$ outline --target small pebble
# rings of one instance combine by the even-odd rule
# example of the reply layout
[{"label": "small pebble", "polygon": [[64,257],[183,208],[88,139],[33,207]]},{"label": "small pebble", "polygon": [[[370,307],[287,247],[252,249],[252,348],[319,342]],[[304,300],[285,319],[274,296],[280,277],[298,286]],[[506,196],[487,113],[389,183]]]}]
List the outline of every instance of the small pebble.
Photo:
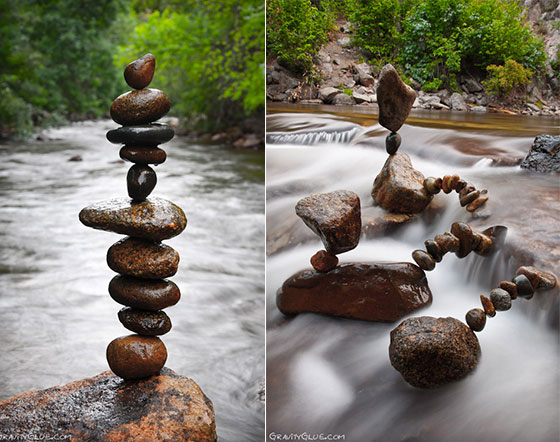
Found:
[{"label": "small pebble", "polygon": [[441,234],[436,234],[434,238],[440,249],[442,256],[448,252],[454,253],[458,251],[460,246],[460,242],[458,238],[454,235],[448,232]]},{"label": "small pebble", "polygon": [[507,291],[500,288],[496,288],[490,291],[490,299],[496,311],[506,311],[510,309],[512,304],[512,300],[511,297]]},{"label": "small pebble", "polygon": [[456,236],[459,240],[459,249],[456,253],[457,258],[463,258],[467,256],[472,250],[473,234],[472,230],[468,224],[460,222],[453,222],[451,229],[451,233]]},{"label": "small pebble", "polygon": [[460,198],[460,203],[461,207],[465,207],[466,206],[475,200],[480,196],[480,191],[475,190],[461,197]]},{"label": "small pebble", "polygon": [[465,180],[461,179],[459,179],[456,185],[455,190],[458,193],[460,193],[462,190],[467,184],[467,183]]},{"label": "small pebble", "polygon": [[136,201],[144,201],[149,194],[150,194],[155,187],[157,182],[157,177],[155,171],[147,165],[136,164],[129,168],[127,176],[127,183],[128,193],[131,198]]},{"label": "small pebble", "polygon": [[480,196],[472,202],[471,203],[467,205],[466,209],[468,212],[472,212],[476,210],[484,204],[485,204],[488,199],[488,196]]},{"label": "small pebble", "polygon": [[493,242],[490,237],[479,232],[474,232],[473,243],[473,251],[479,255],[483,256],[489,253],[493,244]]},{"label": "small pebble", "polygon": [[394,155],[397,151],[401,143],[401,137],[398,133],[392,132],[386,138],[385,142],[386,146],[386,150],[389,155]]},{"label": "small pebble", "polygon": [[313,268],[319,272],[324,273],[328,272],[333,269],[338,265],[339,260],[337,256],[330,254],[324,250],[320,250],[315,254],[311,257],[310,261]]},{"label": "small pebble", "polygon": [[440,248],[436,241],[432,240],[426,240],[424,243],[426,250],[436,262],[441,262],[443,256],[441,252]]},{"label": "small pebble", "polygon": [[435,267],[435,260],[426,252],[422,250],[415,250],[412,254],[413,258],[420,268],[426,271],[432,271]]},{"label": "small pebble", "polygon": [[436,180],[438,180],[434,177],[427,177],[424,181],[423,183],[424,187],[429,194],[438,194],[441,190],[441,186],[437,186],[436,184]]},{"label": "small pebble", "polygon": [[452,190],[451,186],[450,185],[452,176],[448,175],[445,175],[442,179],[442,189],[444,193],[449,194]]},{"label": "small pebble", "polygon": [[465,318],[468,325],[473,331],[479,332],[483,330],[485,326],[486,320],[486,315],[485,311],[479,308],[475,308],[468,311]]},{"label": "small pebble", "polygon": [[436,178],[434,183],[436,187],[438,187],[440,190],[442,187],[442,179],[443,178],[439,177],[437,178]]},{"label": "small pebble", "polygon": [[481,294],[480,297],[481,303],[487,316],[492,317],[494,317],[496,313],[496,310],[491,300],[487,297]]},{"label": "small pebble", "polygon": [[172,328],[171,320],[165,312],[161,311],[149,311],[134,309],[129,307],[125,307],[118,312],[118,318],[125,328],[143,336],[153,336],[166,334]]},{"label": "small pebble", "polygon": [[459,197],[461,198],[468,194],[476,190],[475,186],[474,185],[470,183],[466,183],[466,184],[461,190],[459,193]]},{"label": "small pebble", "polygon": [[548,290],[554,288],[556,285],[556,277],[551,273],[543,272],[532,266],[523,266],[518,268],[516,275],[523,274],[529,279],[532,285],[535,290],[541,289],[544,290]]},{"label": "small pebble", "polygon": [[449,183],[449,187],[453,190],[455,190],[457,187],[460,177],[457,175],[452,175]]},{"label": "small pebble", "polygon": [[501,281],[499,285],[500,288],[503,289],[508,292],[512,300],[513,300],[517,299],[518,295],[517,291],[517,287],[515,283],[508,281]]},{"label": "small pebble", "polygon": [[512,279],[512,282],[517,286],[517,292],[518,296],[523,298],[530,299],[534,296],[534,290],[532,285],[529,279],[523,274],[519,274]]}]

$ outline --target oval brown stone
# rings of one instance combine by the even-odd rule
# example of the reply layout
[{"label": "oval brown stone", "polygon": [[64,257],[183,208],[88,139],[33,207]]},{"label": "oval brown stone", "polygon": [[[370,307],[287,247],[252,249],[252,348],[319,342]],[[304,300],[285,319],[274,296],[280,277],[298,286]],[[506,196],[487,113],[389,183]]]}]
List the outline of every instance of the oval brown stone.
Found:
[{"label": "oval brown stone", "polygon": [[157,175],[153,169],[146,165],[134,164],[129,170],[127,176],[127,188],[129,196],[135,201],[144,201],[148,195],[152,192],[156,185],[157,181]]},{"label": "oval brown stone", "polygon": [[499,285],[499,287],[507,291],[510,295],[512,300],[516,300],[518,295],[517,291],[517,287],[515,283],[508,281],[501,281]]},{"label": "oval brown stone", "polygon": [[154,55],[148,53],[142,57],[133,61],[127,65],[124,71],[124,78],[128,85],[136,89],[143,89],[149,85],[153,77],[155,71],[156,61]]},{"label": "oval brown stone", "polygon": [[117,275],[109,282],[109,294],[115,301],[123,305],[138,309],[154,311],[160,310],[176,304],[180,298],[180,291],[177,285],[171,281],[163,280],[150,280],[142,279],[121,275]]},{"label": "oval brown stone", "polygon": [[494,317],[496,313],[495,307],[494,306],[489,298],[481,294],[480,297],[481,303],[483,307],[485,314],[490,317]]},{"label": "oval brown stone", "polygon": [[442,179],[442,189],[444,193],[448,194],[453,190],[451,186],[452,175],[444,175]]},{"label": "oval brown stone", "polygon": [[443,258],[443,254],[440,247],[436,241],[434,240],[426,240],[424,243],[426,250],[431,257],[436,261],[434,262],[441,262],[442,258]]},{"label": "oval brown stone", "polygon": [[493,242],[491,238],[483,233],[477,232],[473,232],[473,251],[479,255],[484,256],[488,254],[492,249]]},{"label": "oval brown stone", "polygon": [[118,318],[125,328],[143,336],[153,336],[166,334],[172,327],[171,321],[167,314],[162,311],[149,311],[133,309],[129,307],[125,307],[118,312]]},{"label": "oval brown stone", "polygon": [[335,268],[339,261],[338,257],[330,254],[324,250],[321,250],[311,257],[310,261],[313,268],[319,272],[327,272]]},{"label": "oval brown stone", "polygon": [[114,100],[111,106],[110,111],[111,118],[116,122],[124,126],[148,124],[155,121],[167,114],[170,108],[170,103],[169,99],[165,93],[157,89],[144,89],[131,91],[121,95]]},{"label": "oval brown stone", "polygon": [[456,253],[457,258],[461,258],[465,257],[472,251],[473,235],[472,230],[468,224],[460,222],[456,222],[452,224],[451,233],[456,236],[459,240],[459,249]]},{"label": "oval brown stone", "polygon": [[425,251],[421,250],[416,250],[412,252],[412,256],[415,261],[420,268],[426,271],[432,271],[435,267],[435,261],[433,257]]},{"label": "oval brown stone", "polygon": [[486,315],[485,311],[479,308],[475,308],[468,311],[465,318],[468,325],[473,331],[479,332],[483,330],[485,326],[486,320]]},{"label": "oval brown stone", "polygon": [[460,246],[460,242],[458,238],[454,235],[448,232],[441,234],[436,234],[434,238],[435,242],[437,243],[440,248],[442,255],[448,252],[452,252],[453,253],[458,251]]},{"label": "oval brown stone", "polygon": [[469,212],[473,212],[483,205],[485,204],[489,197],[484,195],[479,197],[466,206],[466,210]]},{"label": "oval brown stone", "polygon": [[117,198],[93,204],[81,210],[79,217],[80,221],[85,225],[93,228],[156,241],[172,238],[181,233],[186,228],[187,219],[182,209],[173,203],[164,199],[153,197],[141,202],[133,201],[129,198]]},{"label": "oval brown stone", "polygon": [[112,341],[107,348],[106,354],[107,360],[112,371],[117,375],[126,380],[131,379],[141,379],[156,374],[165,364],[167,357],[167,351],[162,341],[156,337],[130,335],[128,336],[120,337]]},{"label": "oval brown stone", "polygon": [[466,206],[478,198],[480,194],[480,191],[476,190],[473,191],[465,195],[460,198],[460,204],[462,207]]},{"label": "oval brown stone", "polygon": [[116,272],[124,275],[150,279],[159,279],[173,276],[177,271],[179,260],[179,255],[172,247],[162,244],[135,238],[127,237],[112,245],[107,252],[107,262],[110,268]]},{"label": "oval brown stone", "polygon": [[162,149],[154,147],[127,146],[122,147],[119,153],[121,159],[129,161],[138,164],[160,164],[166,161],[166,152]]}]

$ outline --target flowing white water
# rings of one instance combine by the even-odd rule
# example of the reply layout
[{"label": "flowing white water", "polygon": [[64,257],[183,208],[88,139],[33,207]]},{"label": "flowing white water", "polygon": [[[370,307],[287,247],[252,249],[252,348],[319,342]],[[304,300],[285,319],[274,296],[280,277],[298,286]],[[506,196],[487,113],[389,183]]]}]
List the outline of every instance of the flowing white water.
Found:
[{"label": "flowing white water", "polygon": [[[267,258],[267,433],[284,434],[296,433],[345,435],[345,441],[424,441],[428,442],[469,441],[557,441],[560,437],[559,419],[560,357],[557,328],[550,326],[550,303],[545,309],[537,298],[516,300],[511,310],[488,320],[485,330],[478,335],[483,354],[475,372],[462,381],[437,390],[424,391],[409,386],[391,366],[388,357],[389,333],[397,325],[345,320],[310,314],[285,319],[275,306],[275,293],[287,277],[309,265],[309,258],[323,246],[318,238],[302,243],[289,245]],[[400,150],[410,154],[414,167],[429,177],[456,173],[482,188],[490,189],[489,210],[495,214],[505,212],[499,220],[512,219],[508,240],[520,234],[517,221],[527,211],[536,210],[537,195],[545,191],[560,195],[558,177],[526,173],[517,166],[495,167],[525,154],[531,144],[532,136],[512,137],[499,131],[482,133],[405,125],[400,132],[404,138]],[[270,231],[293,217],[296,200],[311,193],[345,189],[355,191],[360,197],[363,208],[371,205],[371,184],[387,157],[384,148],[385,131],[376,124],[355,134],[354,144],[325,143],[311,146],[276,144],[267,147],[267,212]],[[449,254],[427,276],[434,297],[432,305],[409,316],[455,317],[462,320],[468,309],[479,306],[479,294],[489,292],[501,279],[510,279],[515,269],[511,257],[502,251],[490,257],[482,257],[472,254],[461,260]],[[445,208],[430,218],[424,217],[392,233],[362,240],[356,249],[338,256],[343,261],[412,261],[411,252],[437,233],[447,232],[454,221],[472,222],[470,216],[459,204],[455,193],[450,195],[438,194],[435,201]],[[335,126],[340,125],[340,118],[327,115],[280,114],[269,116],[269,127],[273,127],[279,140],[281,130],[288,131],[293,120],[299,131],[305,130],[303,121],[322,119],[322,130],[328,131],[328,120]],[[557,199],[551,203],[548,214],[560,221]],[[485,222],[487,227],[496,223],[491,215]],[[558,273],[558,264],[549,271]]]},{"label": "flowing white water", "polygon": [[[0,311],[1,357],[0,400],[33,389],[40,389],[95,375],[108,369],[104,350],[112,339],[129,333],[117,320],[117,311],[122,307],[110,298],[106,288],[114,274],[106,265],[106,250],[122,236],[86,228],[77,220],[80,209],[90,203],[119,196],[126,196],[126,173],[131,164],[118,161],[118,147],[105,141],[105,132],[116,125],[109,121],[81,123],[48,132],[56,140],[45,142],[10,143],[1,145],[0,188]],[[166,242],[181,254],[178,274],[171,279],[181,288],[182,298],[177,305],[166,310],[173,323],[172,331],[162,337],[170,354],[166,366],[195,380],[214,404],[218,435],[224,441],[261,441],[264,437],[264,405],[259,399],[264,380],[264,298],[264,215],[263,154],[232,151],[223,147],[192,144],[178,138],[162,146],[168,153],[168,160],[155,168],[159,180],[153,194],[171,200],[184,209],[188,219],[187,228],[181,235]],[[75,154],[83,158],[82,162],[68,162]]]}]

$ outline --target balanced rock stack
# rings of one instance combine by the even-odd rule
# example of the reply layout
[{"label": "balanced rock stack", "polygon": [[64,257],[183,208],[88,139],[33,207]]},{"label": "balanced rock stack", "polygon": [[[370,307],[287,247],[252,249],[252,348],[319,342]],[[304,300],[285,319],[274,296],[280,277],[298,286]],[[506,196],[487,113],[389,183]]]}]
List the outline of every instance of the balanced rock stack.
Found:
[{"label": "balanced rock stack", "polygon": [[124,379],[139,379],[155,374],[163,367],[167,358],[167,351],[163,342],[156,336],[166,334],[172,326],[168,316],[161,310],[177,303],[180,297],[179,288],[172,282],[165,279],[176,274],[180,257],[175,250],[160,242],[180,234],[186,228],[187,220],[183,210],[171,202],[160,198],[147,198],[156,185],[156,174],[149,164],[160,164],[166,160],[166,152],[156,146],[172,139],[174,135],[173,129],[164,124],[153,123],[169,111],[170,101],[164,92],[154,89],[145,89],[151,81],[155,70],[155,58],[151,53],[127,65],[124,73],[126,82],[135,89],[116,98],[111,107],[111,118],[124,126],[107,132],[108,141],[118,144],[124,144],[120,151],[120,157],[133,163],[128,172],[127,183],[129,198],[123,197],[97,203],[82,209],[79,215],[80,221],[88,227],[127,235],[108,249],[107,261],[110,268],[119,274],[112,279],[109,285],[109,293],[114,300],[126,306],[117,314],[121,323],[135,334],[118,338],[112,341],[107,348],[108,363],[113,372]]}]

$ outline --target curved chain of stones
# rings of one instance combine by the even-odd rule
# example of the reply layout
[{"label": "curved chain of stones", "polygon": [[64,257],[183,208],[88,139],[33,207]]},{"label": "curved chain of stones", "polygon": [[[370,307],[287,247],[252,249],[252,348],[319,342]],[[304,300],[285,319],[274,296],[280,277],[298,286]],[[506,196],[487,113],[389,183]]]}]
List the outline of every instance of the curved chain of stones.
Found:
[{"label": "curved chain of stones", "polygon": [[434,195],[442,191],[447,194],[454,190],[459,194],[459,200],[462,207],[466,207],[466,211],[473,212],[486,203],[488,199],[487,189],[477,190],[474,185],[462,179],[457,175],[446,175],[442,178],[428,177],[423,182],[424,187],[428,193]]},{"label": "curved chain of stones", "polygon": [[481,293],[480,297],[482,308],[473,308],[467,312],[465,318],[468,326],[474,331],[479,332],[484,329],[486,322],[486,317],[494,317],[497,311],[508,311],[511,307],[512,301],[519,297],[527,299],[531,299],[537,290],[549,290],[555,287],[557,282],[554,274],[541,271],[534,267],[527,266],[523,266],[518,268],[514,277],[511,281],[501,281],[498,288],[492,289],[488,298]]},{"label": "curved chain of stones", "polygon": [[482,232],[473,231],[468,224],[461,222],[454,222],[451,227],[451,231],[435,235],[435,238],[424,241],[426,251],[418,249],[412,252],[412,257],[419,267],[426,271],[430,271],[434,269],[437,262],[441,261],[444,255],[448,252],[452,252],[456,254],[458,258],[463,258],[473,251],[482,256],[488,255],[493,249],[492,247],[494,243],[492,235],[493,227],[489,228]]}]

